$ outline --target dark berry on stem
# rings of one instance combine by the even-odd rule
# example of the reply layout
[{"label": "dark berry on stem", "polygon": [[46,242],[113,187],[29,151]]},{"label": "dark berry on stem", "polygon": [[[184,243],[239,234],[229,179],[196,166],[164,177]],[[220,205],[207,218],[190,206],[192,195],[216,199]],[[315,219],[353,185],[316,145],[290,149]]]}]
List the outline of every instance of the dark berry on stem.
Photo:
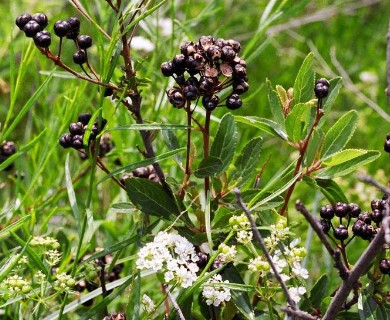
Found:
[{"label": "dark berry on stem", "polygon": [[388,259],[382,259],[379,264],[379,270],[380,270],[382,274],[390,274],[390,260]]},{"label": "dark berry on stem", "polygon": [[77,43],[80,49],[84,49],[85,50],[91,47],[92,45],[92,38],[90,36],[86,35],[81,35],[77,37]]},{"label": "dark berry on stem", "polygon": [[330,223],[328,220],[322,219],[321,219],[320,223],[323,231],[324,233],[328,233],[330,229],[331,228]]},{"label": "dark berry on stem", "polygon": [[20,30],[23,30],[24,26],[32,19],[32,16],[28,13],[24,13],[16,18],[15,22],[17,26],[18,26]]},{"label": "dark berry on stem", "polygon": [[4,156],[8,157],[16,153],[16,146],[14,142],[12,141],[3,141],[3,142],[0,147],[0,154]]},{"label": "dark berry on stem", "polygon": [[85,50],[77,50],[73,55],[73,59],[74,63],[81,65],[87,62],[87,55]]},{"label": "dark berry on stem", "polygon": [[336,204],[334,210],[335,211],[335,215],[339,217],[345,217],[348,213],[348,205],[344,203],[340,202],[339,202],[337,203]]},{"label": "dark berry on stem", "polygon": [[233,93],[233,94],[229,96],[226,102],[226,105],[228,109],[233,110],[239,109],[242,105],[242,101],[239,96],[238,94]]},{"label": "dark berry on stem", "polygon": [[245,93],[249,88],[249,86],[247,82],[241,79],[237,79],[233,81],[233,92],[239,94]]},{"label": "dark berry on stem", "polygon": [[30,21],[26,23],[23,29],[27,37],[34,37],[38,32],[42,30],[42,27],[38,24],[39,23],[33,20],[30,20]]},{"label": "dark berry on stem", "polygon": [[48,24],[48,19],[46,15],[42,13],[36,13],[30,18],[35,21],[43,28],[45,28]]},{"label": "dark berry on stem", "polygon": [[381,207],[382,204],[380,199],[373,199],[371,202],[371,208],[372,210],[379,209],[383,209],[383,207]]},{"label": "dark berry on stem", "polygon": [[108,97],[113,95],[114,91],[112,88],[105,88],[104,95],[104,97]]},{"label": "dark berry on stem", "polygon": [[202,99],[202,103],[206,110],[212,111],[212,110],[216,109],[217,106],[219,102],[219,100],[218,96],[214,95],[210,97],[208,96],[204,96]]},{"label": "dark berry on stem", "polygon": [[160,69],[164,76],[168,77],[173,75],[175,70],[174,66],[172,62],[173,61],[162,62]]},{"label": "dark berry on stem", "polygon": [[239,42],[235,40],[231,39],[230,39],[228,40],[227,41],[228,45],[230,45],[237,54],[241,49],[241,46]]},{"label": "dark berry on stem", "polygon": [[388,134],[387,132],[386,139],[386,140],[390,140],[390,131]]},{"label": "dark berry on stem", "polygon": [[179,88],[171,88],[171,89],[167,91],[167,96],[170,103],[176,108],[181,108],[184,106],[185,102],[185,98],[182,92]]},{"label": "dark berry on stem", "polygon": [[67,133],[63,135],[59,140],[60,145],[64,148],[68,148],[72,147],[72,138],[73,138],[71,134]]},{"label": "dark berry on stem", "polygon": [[356,204],[354,203],[350,203],[349,205],[348,203],[349,211],[349,215],[352,217],[357,218],[361,212],[361,211],[360,207]]},{"label": "dark berry on stem", "polygon": [[366,224],[371,224],[371,218],[369,213],[368,212],[364,212],[360,214],[359,213],[358,220],[360,220],[362,221]]},{"label": "dark berry on stem", "polygon": [[185,56],[183,54],[179,54],[174,57],[172,62],[175,69],[178,70],[184,70],[186,65],[186,63]]},{"label": "dark berry on stem", "polygon": [[325,206],[321,208],[320,213],[321,218],[330,220],[331,219],[333,218],[335,214],[332,206],[328,204],[328,205]]},{"label": "dark berry on stem", "polygon": [[51,36],[49,32],[44,30],[37,33],[33,38],[36,45],[42,48],[47,48],[50,46],[51,42]]},{"label": "dark berry on stem", "polygon": [[348,238],[348,230],[345,226],[341,225],[339,225],[334,231],[334,237],[339,240],[344,240]]},{"label": "dark berry on stem", "polygon": [[232,62],[236,56],[236,52],[234,50],[231,46],[224,46],[222,49],[222,59],[227,62]]},{"label": "dark berry on stem", "polygon": [[315,84],[314,92],[316,97],[319,99],[325,98],[328,95],[329,91],[329,81],[323,78],[322,78],[318,80],[317,80]]},{"label": "dark berry on stem", "polygon": [[384,144],[384,151],[388,153],[390,153],[390,140],[386,140]]},{"label": "dark berry on stem", "polygon": [[92,116],[90,113],[83,113],[78,116],[78,122],[80,122],[84,125],[87,125]]},{"label": "dark berry on stem", "polygon": [[364,228],[365,230],[367,226],[363,221],[359,220],[356,220],[354,224],[353,223],[352,232],[357,236],[362,236],[363,232],[364,234]]},{"label": "dark berry on stem", "polygon": [[184,87],[183,92],[184,95],[186,100],[193,100],[197,99],[198,95],[197,96],[198,90],[195,86],[191,85],[189,85]]},{"label": "dark berry on stem", "polygon": [[54,31],[57,36],[61,38],[66,36],[70,30],[71,29],[71,25],[66,21],[60,20],[56,22],[55,21],[54,27]]},{"label": "dark berry on stem", "polygon": [[371,215],[372,220],[376,223],[380,223],[382,221],[383,217],[382,210],[378,209],[377,209],[373,210],[373,211]]},{"label": "dark berry on stem", "polygon": [[66,36],[69,39],[76,40],[77,36],[79,35],[80,25],[80,20],[76,17],[71,17],[65,21],[70,25],[70,29]]},{"label": "dark berry on stem", "polygon": [[237,77],[242,77],[246,76],[247,72],[245,67],[244,66],[240,64],[236,64],[233,69],[234,73]]},{"label": "dark berry on stem", "polygon": [[82,149],[83,147],[83,136],[79,135],[75,135],[74,137],[73,135],[72,142],[72,147],[76,149]]},{"label": "dark berry on stem", "polygon": [[71,123],[69,126],[69,132],[73,135],[80,135],[84,133],[84,128],[83,123],[79,122],[75,123]]}]

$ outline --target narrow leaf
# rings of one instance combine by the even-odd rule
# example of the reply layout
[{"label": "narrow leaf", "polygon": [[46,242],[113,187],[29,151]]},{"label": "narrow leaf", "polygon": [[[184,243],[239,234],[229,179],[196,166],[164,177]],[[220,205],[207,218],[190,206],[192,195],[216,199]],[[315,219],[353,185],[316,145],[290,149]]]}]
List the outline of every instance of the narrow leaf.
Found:
[{"label": "narrow leaf", "polygon": [[18,229],[23,225],[25,221],[30,219],[31,218],[31,214],[29,214],[21,218],[0,230],[0,239],[2,239],[8,236],[11,231],[14,231]]},{"label": "narrow leaf", "polygon": [[312,69],[312,61],[314,56],[313,53],[309,53],[303,62],[295,80],[293,89],[294,89],[294,104],[303,103],[308,101],[313,97],[314,81],[315,83],[314,76],[314,72]]},{"label": "narrow leaf", "polygon": [[268,91],[268,99],[270,106],[271,111],[275,120],[278,125],[282,128],[284,127],[284,115],[282,109],[282,105],[280,100],[278,96],[275,91],[276,90],[273,90],[271,81],[268,79],[266,80]]},{"label": "narrow leaf", "polygon": [[215,157],[221,159],[223,165],[214,173],[219,173],[224,172],[230,163],[233,158],[237,139],[236,125],[234,116],[227,112],[221,120],[217,133],[211,147],[210,152],[210,157]]},{"label": "narrow leaf", "polygon": [[236,121],[242,123],[255,127],[266,133],[280,138],[283,140],[287,141],[287,135],[281,127],[275,122],[271,120],[264,118],[249,116],[235,116]]},{"label": "narrow leaf", "polygon": [[247,143],[242,150],[240,155],[236,158],[235,164],[237,171],[233,177],[233,181],[239,181],[238,186],[244,185],[249,179],[252,175],[256,173],[256,167],[258,166],[260,154],[262,149],[262,140],[260,137],[256,137]]},{"label": "narrow leaf", "polygon": [[355,170],[359,167],[375,160],[380,156],[380,152],[378,151],[347,149],[333,155],[323,163],[324,168],[316,172],[315,178],[328,179],[345,175]]},{"label": "narrow leaf", "polygon": [[224,165],[221,159],[217,157],[211,156],[210,157],[203,159],[200,163],[198,169],[193,172],[196,177],[201,178],[212,176],[218,173]]},{"label": "narrow leaf", "polygon": [[147,130],[184,130],[188,128],[188,126],[186,125],[163,124],[162,124],[131,124],[133,125],[125,126],[120,126],[111,128],[105,131],[119,131],[134,130],[138,131]]},{"label": "narrow leaf", "polygon": [[70,173],[69,166],[69,156],[70,154],[68,153],[65,164],[65,170],[66,186],[70,205],[76,222],[77,222],[77,227],[80,234],[81,230],[81,217],[80,212],[78,208],[76,197],[73,187],[72,180]]},{"label": "narrow leaf", "polygon": [[164,188],[159,184],[155,182],[145,179],[139,178],[132,178],[126,180],[126,188],[128,196],[135,206],[143,212],[152,215],[164,218],[168,220],[171,214],[178,216],[180,212],[177,206],[174,198],[166,192]]},{"label": "narrow leaf", "polygon": [[288,115],[285,122],[286,130],[289,140],[293,142],[296,142],[302,139],[306,135],[307,127],[309,123],[310,119],[310,114],[311,108],[307,105],[302,103],[298,103]]},{"label": "narrow leaf", "polygon": [[352,136],[357,126],[358,115],[355,110],[351,110],[340,118],[329,130],[326,134],[324,140],[324,144],[321,153],[321,157],[325,158],[341,150],[348,142]]},{"label": "narrow leaf", "polygon": [[323,110],[324,108],[325,112],[329,112],[334,102],[338,95],[341,88],[342,83],[342,79],[341,77],[337,77],[332,79],[328,82],[330,83],[328,96],[324,99],[323,106]]},{"label": "narrow leaf", "polygon": [[320,190],[330,203],[334,203],[339,202],[347,203],[349,202],[342,190],[334,180],[326,179],[312,179],[311,177],[305,176],[304,175],[303,181],[307,183],[308,185],[317,189]]},{"label": "narrow leaf", "polygon": [[364,292],[359,295],[358,300],[358,309],[359,315],[361,320],[386,320],[388,319],[385,314],[384,315],[378,307],[378,305],[368,292]]}]

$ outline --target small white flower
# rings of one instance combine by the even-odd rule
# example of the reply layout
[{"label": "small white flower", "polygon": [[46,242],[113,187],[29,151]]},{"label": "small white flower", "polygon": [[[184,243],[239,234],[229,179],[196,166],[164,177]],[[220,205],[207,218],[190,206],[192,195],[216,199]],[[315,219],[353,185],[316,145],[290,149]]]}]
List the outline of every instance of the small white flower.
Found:
[{"label": "small white flower", "polygon": [[293,287],[288,289],[290,295],[293,300],[297,303],[301,300],[301,296],[306,293],[306,288],[301,286],[297,287]]},{"label": "small white flower", "polygon": [[293,266],[292,267],[292,272],[294,276],[304,278],[302,279],[307,279],[309,276],[309,274],[306,268],[302,267],[302,265],[298,262],[294,262]]},{"label": "small white flower", "polygon": [[151,52],[155,49],[155,45],[148,39],[142,36],[134,36],[132,39],[131,44],[131,48],[134,50],[138,51]]},{"label": "small white flower", "polygon": [[142,297],[141,302],[143,305],[147,313],[152,313],[155,309],[156,307],[153,301],[148,295],[144,294]]},{"label": "small white flower", "polygon": [[223,281],[221,275],[217,274],[208,280],[204,286],[202,292],[202,294],[206,300],[206,304],[209,305],[219,306],[222,302],[231,300],[231,294],[230,289],[227,288],[222,286],[207,286],[208,283],[229,283],[229,280]]},{"label": "small white flower", "polygon": [[270,266],[268,262],[264,260],[261,256],[255,258],[250,260],[248,265],[248,269],[251,271],[256,272],[260,271],[262,276],[264,276],[266,273],[270,271]]},{"label": "small white flower", "polygon": [[253,235],[252,231],[248,231],[242,230],[237,232],[237,241],[243,244],[246,244],[252,241]]},{"label": "small white flower", "polygon": [[234,245],[230,247],[223,243],[221,245],[220,243],[219,249],[221,252],[218,256],[218,258],[217,259],[223,263],[226,263],[234,261],[236,257],[237,253],[236,247]]}]

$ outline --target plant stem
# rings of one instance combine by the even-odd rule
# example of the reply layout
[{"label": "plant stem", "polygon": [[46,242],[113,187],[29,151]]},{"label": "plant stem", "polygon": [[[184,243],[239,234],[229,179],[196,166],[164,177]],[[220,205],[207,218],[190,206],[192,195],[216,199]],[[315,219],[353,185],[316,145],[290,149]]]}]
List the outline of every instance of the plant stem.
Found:
[{"label": "plant stem", "polygon": [[187,136],[186,155],[185,176],[183,181],[182,188],[179,194],[179,198],[183,199],[185,194],[185,190],[188,184],[188,183],[191,173],[191,130],[192,120],[191,103],[189,99],[187,102],[186,108],[187,118]]},{"label": "plant stem", "polygon": [[[210,125],[211,111],[207,110],[206,111],[206,117],[205,124],[203,132],[203,159],[205,159],[209,157],[209,153],[210,133]],[[207,198],[209,192],[210,186],[210,177],[208,176],[204,178],[204,182],[205,196]]]},{"label": "plant stem", "polygon": [[[296,176],[299,172],[301,168],[304,158],[305,153],[306,151],[311,137],[320,120],[324,114],[323,109],[320,107],[321,103],[320,99],[319,99],[315,117],[314,122],[308,134],[305,139],[298,144],[299,152],[299,157],[294,170],[293,176]],[[297,179],[289,188],[287,191],[282,208],[281,207],[280,215],[285,216],[287,215],[287,209],[289,201],[294,190],[296,184],[299,179]]]}]

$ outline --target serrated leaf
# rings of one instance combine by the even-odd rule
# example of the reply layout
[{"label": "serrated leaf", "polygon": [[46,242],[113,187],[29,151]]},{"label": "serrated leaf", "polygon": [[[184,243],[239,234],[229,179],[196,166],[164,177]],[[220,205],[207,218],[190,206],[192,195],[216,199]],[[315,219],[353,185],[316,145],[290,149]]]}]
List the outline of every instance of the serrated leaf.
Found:
[{"label": "serrated leaf", "polygon": [[333,155],[325,161],[323,163],[324,168],[316,172],[315,178],[327,179],[331,179],[335,177],[342,176],[351,172],[355,170],[359,167],[375,160],[380,156],[380,152],[371,150],[347,149]]},{"label": "serrated leaf", "polygon": [[151,181],[147,179],[137,178],[126,179],[126,187],[127,193],[130,199],[134,205],[144,213],[168,219],[172,214],[177,216],[180,212],[177,206],[175,199],[169,194],[165,190],[161,185],[155,182]]},{"label": "serrated leaf", "polygon": [[341,88],[342,83],[342,79],[341,77],[337,77],[332,79],[329,81],[329,91],[328,96],[324,99],[323,104],[323,108],[325,112],[329,112],[334,102],[338,95]]},{"label": "serrated leaf", "polygon": [[315,77],[314,72],[312,69],[312,61],[314,56],[313,53],[309,53],[304,60],[302,64],[295,80],[293,90],[294,88],[294,103],[295,105],[302,102],[306,102],[310,100],[313,96],[314,82],[315,82],[314,77]]},{"label": "serrated leaf", "polygon": [[239,187],[246,183],[249,179],[255,172],[257,166],[259,162],[259,159],[262,148],[262,140],[260,137],[256,137],[248,142],[243,148],[240,155],[236,158],[235,164],[237,171],[233,177],[233,181],[240,181],[238,185]]},{"label": "serrated leaf", "polygon": [[281,101],[278,96],[274,89],[273,91],[271,80],[267,79],[266,81],[268,90],[268,99],[270,106],[271,111],[276,122],[281,128],[284,128],[284,116],[283,114]]},{"label": "serrated leaf", "polygon": [[317,128],[315,129],[314,129],[306,151],[305,158],[305,165],[308,167],[312,164],[314,160],[318,159],[317,157],[319,152],[318,151],[321,145],[321,141],[323,140],[323,136],[324,136],[323,132]]},{"label": "serrated leaf", "polygon": [[302,103],[298,103],[288,115],[285,122],[286,130],[289,140],[293,142],[298,142],[306,135],[307,127],[309,123],[310,119],[311,108],[307,105]]},{"label": "serrated leaf", "polygon": [[357,126],[358,115],[355,110],[352,110],[342,116],[329,130],[326,134],[324,139],[324,143],[321,152],[321,157],[325,158],[341,150],[348,142],[352,136]]},{"label": "serrated leaf", "polygon": [[262,131],[287,141],[287,135],[283,129],[275,122],[271,120],[264,118],[249,116],[243,117],[245,116],[235,116],[236,121],[242,123],[249,125],[250,125],[259,129]]},{"label": "serrated leaf", "polygon": [[210,157],[215,157],[221,159],[223,164],[214,174],[224,172],[230,163],[233,158],[237,139],[236,125],[234,116],[227,112],[221,120],[218,130],[211,147],[210,152]]},{"label": "serrated leaf", "polygon": [[201,161],[198,168],[193,172],[196,177],[201,178],[212,176],[218,173],[224,165],[221,159],[217,157],[211,156],[206,158]]},{"label": "serrated leaf", "polygon": [[305,181],[308,185],[320,190],[330,203],[334,203],[339,202],[347,203],[349,202],[342,190],[334,180],[326,179],[312,179],[311,177],[305,176],[304,175],[303,181]]}]

